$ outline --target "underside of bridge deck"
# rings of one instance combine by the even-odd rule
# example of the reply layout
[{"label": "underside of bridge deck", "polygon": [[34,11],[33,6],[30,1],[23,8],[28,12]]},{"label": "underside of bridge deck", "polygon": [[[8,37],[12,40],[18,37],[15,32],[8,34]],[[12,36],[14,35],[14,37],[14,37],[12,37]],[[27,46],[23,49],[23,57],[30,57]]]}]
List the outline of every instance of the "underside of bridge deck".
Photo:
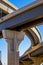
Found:
[{"label": "underside of bridge deck", "polygon": [[[29,5],[18,10],[12,13],[7,15],[7,16],[1,18],[0,21],[0,31],[4,29],[17,29],[15,30],[21,29],[19,30],[24,29],[28,27],[32,27],[40,24],[43,23],[43,1],[39,1],[41,2],[37,2],[33,4],[32,3],[29,7]],[[2,21],[2,19],[3,19],[3,20]],[[8,25],[7,26],[7,24],[8,24]]]},{"label": "underside of bridge deck", "polygon": [[[3,37],[5,38],[7,42],[9,47],[7,48],[9,49],[8,52],[9,53],[8,56],[8,61],[9,63],[7,64],[12,65],[12,64],[17,65],[18,64],[19,65],[19,61],[20,63],[20,65],[28,65],[26,64],[30,65],[33,64],[34,61],[36,65],[40,65],[39,64],[41,60],[42,62],[43,55],[43,44],[40,44],[42,40],[41,37],[41,35],[39,31],[36,26],[42,24],[43,24],[43,1],[42,0],[40,1],[36,1],[32,4],[24,7],[18,10],[18,8],[16,8],[12,5],[10,4],[9,6],[9,4],[6,0],[2,0],[0,4],[1,5],[0,8],[2,11],[2,15],[1,13],[2,17],[0,19],[0,38],[4,38]],[[31,46],[31,48],[25,52],[23,56],[19,59],[19,54],[18,47],[20,43],[24,38],[24,33],[30,38],[31,42],[31,44],[33,44],[33,46]],[[14,52],[12,56],[12,50]],[[4,8],[5,6],[5,10],[4,12]],[[11,44],[14,43],[14,45]],[[40,58],[40,61],[38,61],[39,60]],[[38,56],[38,59],[37,58]]]}]

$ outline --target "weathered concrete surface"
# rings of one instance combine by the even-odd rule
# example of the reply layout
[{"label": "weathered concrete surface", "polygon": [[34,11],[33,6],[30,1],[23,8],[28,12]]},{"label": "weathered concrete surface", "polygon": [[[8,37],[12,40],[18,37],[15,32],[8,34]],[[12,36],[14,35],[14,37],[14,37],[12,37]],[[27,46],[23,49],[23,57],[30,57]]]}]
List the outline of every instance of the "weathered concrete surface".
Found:
[{"label": "weathered concrete surface", "polygon": [[6,40],[6,41],[8,44],[8,65],[19,65],[19,52],[18,48],[20,43],[24,38],[24,33],[22,31],[20,32],[8,30],[3,30],[2,33],[3,31],[3,36]]}]

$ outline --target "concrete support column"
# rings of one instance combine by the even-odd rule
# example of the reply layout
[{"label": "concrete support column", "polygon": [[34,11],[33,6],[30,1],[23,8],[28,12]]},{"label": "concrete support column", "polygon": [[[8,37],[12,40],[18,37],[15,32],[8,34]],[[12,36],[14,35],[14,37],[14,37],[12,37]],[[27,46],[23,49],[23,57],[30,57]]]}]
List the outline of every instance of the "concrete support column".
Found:
[{"label": "concrete support column", "polygon": [[22,32],[13,31],[9,30],[4,30],[2,31],[3,35],[3,36],[6,40],[8,44],[8,65],[19,65],[19,54],[18,47],[20,43],[24,38],[24,33]]}]

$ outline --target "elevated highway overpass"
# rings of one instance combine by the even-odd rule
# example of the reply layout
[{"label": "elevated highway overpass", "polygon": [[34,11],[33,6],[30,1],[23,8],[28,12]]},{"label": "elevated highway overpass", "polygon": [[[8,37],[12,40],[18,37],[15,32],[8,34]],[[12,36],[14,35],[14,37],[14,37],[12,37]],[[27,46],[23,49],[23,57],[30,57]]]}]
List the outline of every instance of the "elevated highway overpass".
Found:
[{"label": "elevated highway overpass", "polygon": [[[28,5],[20,9],[16,9],[15,7],[12,6],[13,6],[8,4],[8,2],[6,2],[6,4],[4,5],[1,3],[1,5],[6,6],[6,14],[5,14],[6,16],[3,16],[2,18],[0,18],[0,38],[3,38],[3,32],[6,35],[6,32],[7,32],[6,30],[13,31],[12,33],[15,34],[13,33],[15,30],[16,32],[20,32],[23,31],[22,34],[25,33],[30,39],[31,40],[31,48],[29,50],[31,50],[32,47],[36,46],[36,45],[41,43],[41,34],[40,34],[40,31],[37,29],[36,25],[43,24],[43,0],[40,1],[35,1],[35,2],[33,2],[32,4]],[[13,43],[14,41],[12,41],[12,37],[11,37],[11,41],[10,40],[8,40],[9,39],[9,36],[8,36],[8,39],[7,39],[8,43]],[[4,14],[5,13],[4,8],[1,7],[2,10]],[[9,5],[8,10],[7,10],[7,7],[6,4]],[[4,0],[2,2],[5,3]],[[14,10],[14,13],[13,10]],[[9,35],[11,36],[10,34]],[[18,40],[21,41],[21,40]],[[10,51],[7,51],[10,52]],[[10,57],[11,58],[12,56]],[[9,9],[11,9],[9,10]],[[11,10],[11,12],[10,11]],[[35,27],[34,26],[35,26]],[[16,43],[16,42],[15,43]],[[10,54],[10,53],[9,53]],[[10,60],[10,59],[9,59]],[[16,60],[15,61],[16,61]],[[11,62],[11,61],[10,62]]]},{"label": "elevated highway overpass", "polygon": [[24,55],[20,57],[20,65],[25,65],[29,64],[30,65],[34,64],[39,65],[43,62],[43,41],[42,43],[37,45],[38,46],[35,46],[31,49],[29,51],[29,49],[23,54]]},{"label": "elevated highway overpass", "polygon": [[[1,18],[0,18],[0,29],[2,29],[0,30],[0,38],[2,38],[4,36],[2,35],[2,31],[1,30],[6,29],[6,26],[7,26],[7,29],[10,29],[10,30],[16,30],[16,31],[24,31],[28,37],[30,38],[31,42],[34,45],[34,44],[37,44],[41,42],[41,36],[39,30],[36,27],[35,28],[34,27],[32,28],[30,26],[35,26],[33,25],[35,23],[36,20],[38,19],[38,20],[40,20],[40,17],[43,18],[43,12],[42,11],[43,11],[43,8],[42,7],[43,7],[43,1],[35,1],[35,2],[33,2],[32,4],[28,5],[20,9],[19,9],[11,4],[12,4],[5,0],[2,0],[0,4],[1,4],[1,8],[2,10],[5,13],[5,9],[6,9],[6,16],[3,17]],[[25,21],[22,21],[22,20],[25,20]],[[14,18],[16,17],[17,19]],[[39,11],[39,9],[41,10]],[[20,18],[19,16],[21,16]],[[36,17],[37,15],[38,17]],[[27,20],[25,20],[27,18]],[[17,21],[15,21],[16,19]],[[33,21],[35,22],[33,23]],[[30,30],[29,28],[31,28]],[[28,14],[27,14],[28,11]],[[13,24],[13,27],[12,24]],[[9,9],[11,9],[9,10]],[[22,18],[24,18],[22,19]],[[27,20],[29,20],[27,21]],[[30,20],[32,20],[30,21]],[[3,7],[2,7],[3,6]],[[33,14],[34,14],[34,15]],[[35,17],[36,17],[36,18]],[[18,19],[18,20],[17,19]],[[41,19],[42,20],[42,19]],[[37,22],[38,22],[38,21]],[[14,22],[14,23],[13,22]],[[40,22],[39,22],[40,23]],[[20,24],[19,23],[20,23]],[[30,24],[31,23],[31,24]],[[33,24],[32,23],[33,23]],[[19,25],[18,24],[19,24]],[[25,25],[26,24],[26,25]],[[37,34],[36,34],[37,33]]]},{"label": "elevated highway overpass", "polygon": [[32,27],[40,24],[43,23],[43,0],[39,1],[35,1],[33,4],[29,5],[26,6],[20,9],[19,9],[16,11],[1,18],[0,21],[0,31],[4,29],[8,29],[15,30],[16,29],[17,30],[21,30],[22,28],[22,30],[28,27],[31,28]]}]

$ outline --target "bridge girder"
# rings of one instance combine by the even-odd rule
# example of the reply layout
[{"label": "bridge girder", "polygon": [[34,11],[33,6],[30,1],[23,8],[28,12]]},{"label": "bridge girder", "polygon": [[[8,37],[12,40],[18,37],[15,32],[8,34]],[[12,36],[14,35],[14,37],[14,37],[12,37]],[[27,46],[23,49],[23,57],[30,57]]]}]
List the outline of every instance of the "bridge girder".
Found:
[{"label": "bridge girder", "polygon": [[32,4],[22,8],[12,13],[5,16],[0,19],[0,31],[4,29],[9,29],[16,30],[20,30],[24,29],[28,27],[31,28],[32,27],[40,24],[43,23],[43,1],[36,1],[36,2]]}]

